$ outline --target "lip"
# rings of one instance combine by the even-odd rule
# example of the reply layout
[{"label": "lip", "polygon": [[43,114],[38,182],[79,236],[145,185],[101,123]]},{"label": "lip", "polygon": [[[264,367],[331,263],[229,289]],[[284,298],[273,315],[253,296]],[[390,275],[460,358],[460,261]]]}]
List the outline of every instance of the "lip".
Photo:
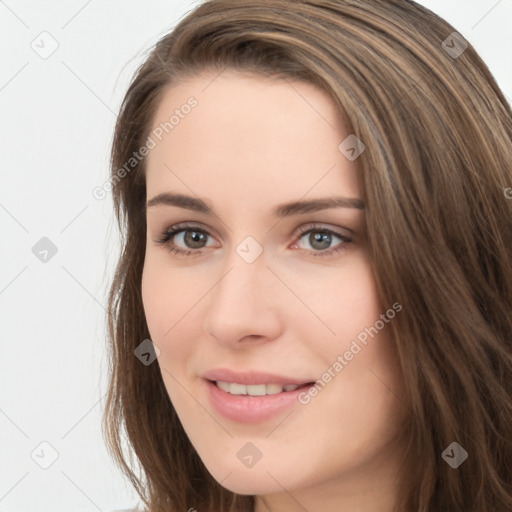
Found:
[{"label": "lip", "polygon": [[267,384],[280,384],[285,385],[289,384],[298,385],[302,385],[310,382],[314,382],[315,379],[298,379],[270,373],[253,371],[245,372],[236,372],[229,369],[222,368],[218,369],[212,370],[203,375],[203,378],[210,381],[223,381],[232,383],[236,383],[248,385]]},{"label": "lip", "polygon": [[233,395],[218,388],[215,381],[233,382],[247,385],[256,384],[286,384],[303,385],[311,382],[314,386],[314,381],[300,380],[273,374],[256,372],[238,373],[223,368],[206,373],[204,377],[206,392],[213,407],[217,412],[228,419],[238,423],[257,423],[266,421],[296,404],[300,393],[307,391],[308,387],[304,386],[293,391],[283,392],[277,394],[260,396],[238,395]]}]

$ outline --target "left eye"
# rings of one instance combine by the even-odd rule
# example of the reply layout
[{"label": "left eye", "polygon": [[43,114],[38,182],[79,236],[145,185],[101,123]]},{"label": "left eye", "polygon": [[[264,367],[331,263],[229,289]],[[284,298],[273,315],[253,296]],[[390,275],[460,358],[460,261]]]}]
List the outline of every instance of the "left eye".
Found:
[{"label": "left eye", "polygon": [[339,241],[335,246],[341,243],[347,243],[351,241],[348,237],[332,231],[330,230],[317,228],[315,229],[310,229],[302,233],[298,241],[303,241],[306,245],[306,247],[300,247],[315,252],[325,251],[333,248],[331,244],[334,242]]}]

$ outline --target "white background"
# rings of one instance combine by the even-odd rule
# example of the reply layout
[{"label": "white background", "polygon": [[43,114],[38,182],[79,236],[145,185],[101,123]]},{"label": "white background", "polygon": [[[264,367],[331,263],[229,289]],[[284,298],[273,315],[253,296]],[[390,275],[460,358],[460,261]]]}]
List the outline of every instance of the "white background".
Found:
[{"label": "white background", "polygon": [[[108,511],[132,506],[138,501],[108,457],[101,434],[100,423],[106,389],[105,350],[105,308],[107,291],[116,257],[117,238],[109,193],[103,201],[92,197],[92,189],[103,184],[108,176],[109,150],[116,114],[131,77],[147,50],[198,2],[175,0],[126,1],[74,0],[70,1],[0,0],[0,165],[3,179],[0,191],[1,260],[0,269],[1,354],[0,369],[0,512],[65,512]],[[425,0],[420,2],[449,21],[479,52],[512,103],[512,0]],[[30,47],[45,30],[59,43],[56,52],[44,60]],[[48,237],[59,251],[44,264],[32,253],[32,248],[42,237]],[[51,462],[52,449],[39,443],[48,442],[59,456],[47,470],[37,465]]]}]

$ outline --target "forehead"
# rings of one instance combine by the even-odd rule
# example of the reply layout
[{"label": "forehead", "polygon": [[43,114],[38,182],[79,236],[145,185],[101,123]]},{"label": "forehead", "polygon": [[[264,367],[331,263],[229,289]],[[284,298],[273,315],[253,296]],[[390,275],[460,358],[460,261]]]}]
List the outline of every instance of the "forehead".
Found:
[{"label": "forehead", "polygon": [[[292,195],[302,196],[314,187],[319,191],[328,191],[333,187],[356,197],[358,193],[357,164],[346,159],[337,147],[350,133],[349,125],[332,99],[324,92],[310,83],[230,71],[220,73],[205,73],[172,86],[164,92],[151,125],[152,137],[156,144],[147,156],[147,193],[160,192],[163,186],[183,188],[186,179],[200,193],[213,192],[222,183],[241,196],[259,193],[267,197],[284,188]],[[183,184],[176,183],[181,175]]]}]

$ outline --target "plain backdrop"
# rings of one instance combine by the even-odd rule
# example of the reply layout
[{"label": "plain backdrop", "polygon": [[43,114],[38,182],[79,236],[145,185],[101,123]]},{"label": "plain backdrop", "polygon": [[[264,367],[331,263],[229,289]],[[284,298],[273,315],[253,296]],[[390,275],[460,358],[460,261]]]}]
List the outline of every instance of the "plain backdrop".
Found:
[{"label": "plain backdrop", "polygon": [[[1,352],[0,369],[0,512],[93,512],[129,508],[139,500],[113,464],[104,445],[100,424],[106,389],[105,315],[106,297],[118,248],[110,194],[102,200],[94,199],[92,190],[107,180],[110,142],[118,108],[132,75],[148,49],[199,1],[169,0],[126,1],[118,0],[44,0],[0,0],[0,163],[2,178],[0,193],[1,258],[0,271]],[[449,21],[479,52],[512,103],[512,0],[424,0],[420,2]]]}]

